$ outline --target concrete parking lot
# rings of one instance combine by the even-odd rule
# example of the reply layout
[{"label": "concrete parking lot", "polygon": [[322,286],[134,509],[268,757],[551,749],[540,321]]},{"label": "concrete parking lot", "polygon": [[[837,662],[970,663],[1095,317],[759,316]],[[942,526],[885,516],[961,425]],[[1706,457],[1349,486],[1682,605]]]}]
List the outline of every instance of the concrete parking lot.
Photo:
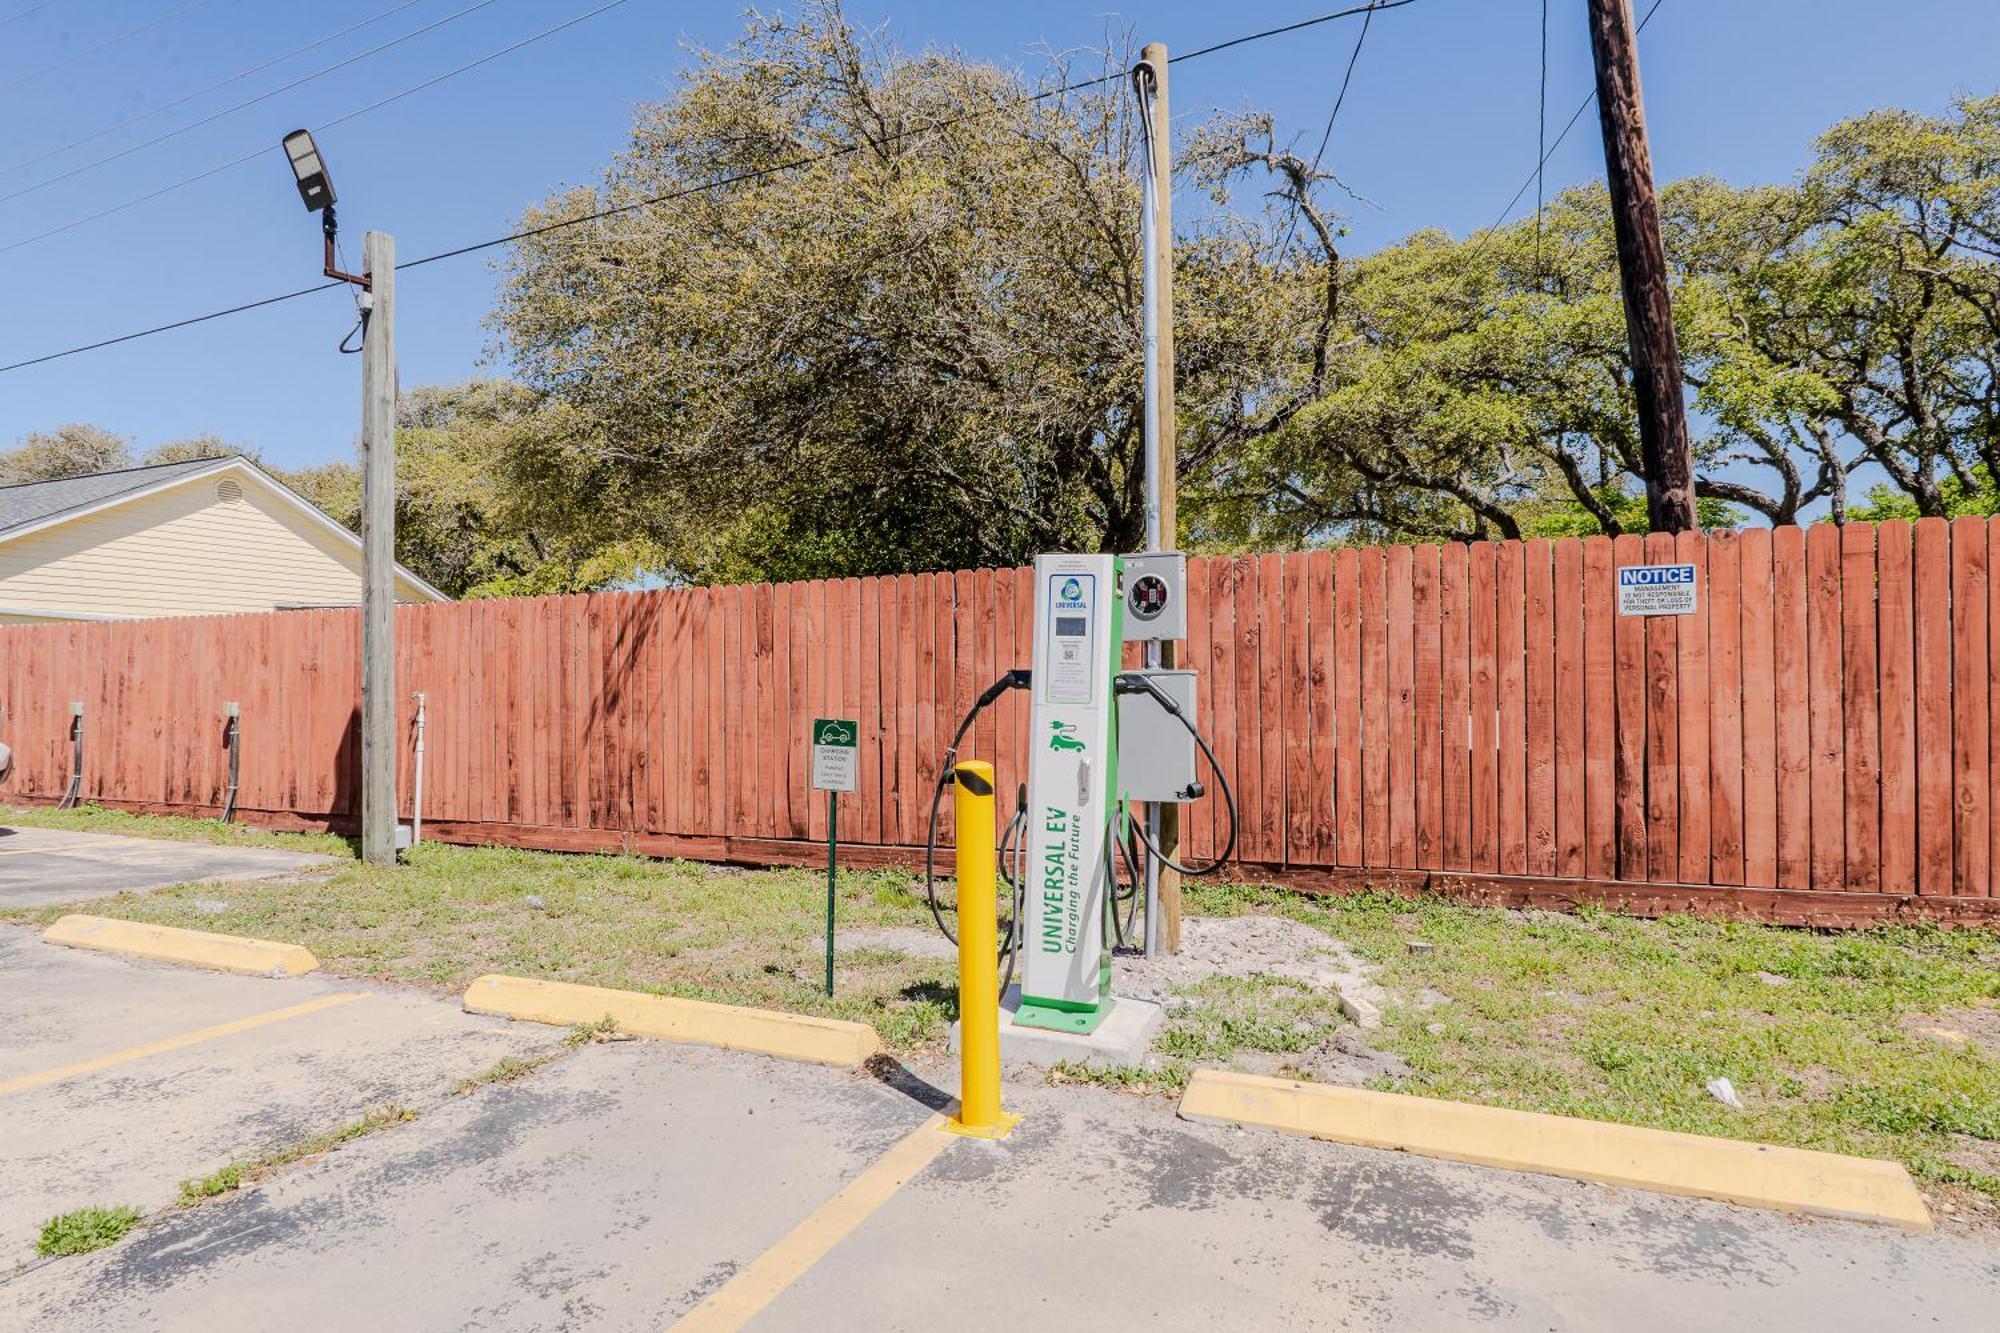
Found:
[{"label": "concrete parking lot", "polygon": [[[934,1113],[955,1081],[949,1066],[852,1072],[640,1040],[567,1047],[559,1030],[473,1018],[448,1001],[314,976],[285,982],[221,976],[56,949],[25,929],[0,930],[0,1213],[0,1326],[34,1329],[661,1329],[692,1313],[690,1328],[824,1329],[1077,1327],[1250,1328],[1972,1328],[2000,1304],[2000,1247],[1985,1239],[1820,1222],[1176,1120],[1171,1101],[1021,1081],[1006,1091],[1025,1123],[1001,1144],[938,1136]],[[389,1103],[420,1114],[192,1209],[172,1207],[179,1180],[328,1130]],[[152,1220],[114,1247],[81,1257],[29,1262],[38,1223],[69,1207],[138,1205]],[[561,1053],[525,1076],[457,1094],[454,1085],[497,1061]]]},{"label": "concrete parking lot", "polygon": [[232,847],[19,826],[0,826],[0,907],[28,908],[82,901],[124,891],[143,891],[173,884],[212,880],[241,880],[290,873],[328,863],[330,858],[304,853],[253,847]]}]

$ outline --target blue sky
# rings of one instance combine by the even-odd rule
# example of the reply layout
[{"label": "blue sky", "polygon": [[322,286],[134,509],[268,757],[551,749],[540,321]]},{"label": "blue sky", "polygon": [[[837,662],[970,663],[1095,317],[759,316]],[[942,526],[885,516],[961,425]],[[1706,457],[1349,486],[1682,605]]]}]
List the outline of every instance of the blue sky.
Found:
[{"label": "blue sky", "polygon": [[[0,364],[305,285],[317,277],[317,224],[300,207],[276,143],[290,128],[319,125],[593,8],[602,0],[493,0],[475,12],[310,84],[90,171],[0,202]],[[665,95],[690,43],[722,44],[742,27],[737,0],[628,0],[624,5],[508,56],[325,132],[351,260],[368,225],[393,230],[405,259],[503,233],[527,204],[566,183],[589,181],[623,141],[635,104]],[[1937,111],[1957,92],[2000,88],[2000,7],[1983,0],[1665,0],[1642,40],[1645,88],[1661,179],[1707,171],[1739,183],[1788,179],[1807,159],[1813,135],[1837,118],[1890,103]],[[0,0],[0,196],[9,196],[475,4],[478,0],[421,0],[334,43],[34,166],[17,165],[394,6],[398,0],[308,6],[243,0],[60,0],[12,22],[33,0]],[[1352,247],[1362,252],[1427,225],[1462,233],[1490,223],[1534,163],[1539,0],[1421,0],[1375,17],[1328,159],[1379,210],[1356,210]],[[84,419],[136,437],[136,447],[210,430],[289,466],[349,455],[355,437],[360,363],[334,350],[353,319],[349,296],[335,292],[0,376],[0,446],[28,431]],[[1287,3],[963,4],[850,0],[850,12],[910,48],[933,44],[1032,67],[1040,49],[1097,43],[1110,23],[1181,50],[1322,12],[1334,3]],[[1359,22],[1349,19],[1174,67],[1175,120],[1185,127],[1218,108],[1269,107],[1285,127],[1315,145]],[[406,387],[500,369],[485,360],[493,271],[482,255],[406,273],[400,284],[401,381]],[[1583,0],[1551,0],[1549,103],[1553,132],[1590,88]],[[1550,190],[1602,174],[1595,120],[1587,115],[1550,165]],[[113,215],[13,249],[14,243],[268,146],[265,156]]]}]

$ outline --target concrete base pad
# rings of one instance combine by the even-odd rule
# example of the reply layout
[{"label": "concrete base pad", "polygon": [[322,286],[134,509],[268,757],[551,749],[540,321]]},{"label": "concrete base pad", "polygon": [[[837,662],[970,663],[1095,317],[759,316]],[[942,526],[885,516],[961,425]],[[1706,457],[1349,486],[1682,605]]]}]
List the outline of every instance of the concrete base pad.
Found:
[{"label": "concrete base pad", "polygon": [[[1148,1001],[1114,997],[1110,1012],[1091,1034],[1072,1034],[1016,1025],[1012,1020],[1021,1000],[1020,987],[1010,986],[1002,999],[999,1034],[1002,1066],[1036,1065],[1045,1066],[1068,1062],[1114,1067],[1138,1065],[1143,1059],[1165,1015],[1161,1006]],[[960,1027],[953,1023],[949,1041],[954,1054],[959,1050]]]}]

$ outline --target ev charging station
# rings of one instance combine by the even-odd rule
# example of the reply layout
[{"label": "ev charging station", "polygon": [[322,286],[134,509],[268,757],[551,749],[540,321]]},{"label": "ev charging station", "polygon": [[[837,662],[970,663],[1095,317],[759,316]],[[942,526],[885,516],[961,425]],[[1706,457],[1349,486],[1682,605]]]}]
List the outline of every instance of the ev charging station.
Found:
[{"label": "ev charging station", "polygon": [[[1123,668],[1125,645],[1186,637],[1185,559],[1177,552],[1133,556],[1046,554],[1035,559],[1032,666],[1007,672],[979,697],[947,752],[942,772],[949,775],[975,716],[1011,688],[1031,691],[1025,796],[1002,841],[1001,869],[1015,909],[999,941],[1003,991],[1017,974],[1021,991],[1010,1021],[1002,1021],[1002,1044],[1033,1044],[1043,1037],[1091,1040],[1120,1007],[1112,993],[1114,945],[1125,943],[1140,902],[1162,864],[1189,874],[1211,874],[1233,851],[1235,809],[1227,778],[1196,727],[1197,673],[1189,670]],[[1197,752],[1205,756],[1230,817],[1230,836],[1216,859],[1199,868],[1170,861],[1128,809],[1131,802],[1188,802],[1208,794],[1197,776]],[[1115,1057],[1126,1041],[1135,1060],[1159,1015],[1155,1006],[1137,1004],[1097,1041]],[[930,869],[934,869],[938,804],[951,779],[946,776],[933,806]],[[934,874],[927,869],[933,911],[948,937],[954,937],[937,905]]]},{"label": "ev charging station", "polygon": [[1035,563],[1035,609],[1027,821],[1028,844],[1021,960],[1022,993],[1015,1024],[1088,1034],[1103,1020],[1108,1008],[1110,965],[1104,926],[1111,866],[1106,830],[1119,794],[1115,677],[1123,645],[1123,562],[1114,555],[1043,555]]}]

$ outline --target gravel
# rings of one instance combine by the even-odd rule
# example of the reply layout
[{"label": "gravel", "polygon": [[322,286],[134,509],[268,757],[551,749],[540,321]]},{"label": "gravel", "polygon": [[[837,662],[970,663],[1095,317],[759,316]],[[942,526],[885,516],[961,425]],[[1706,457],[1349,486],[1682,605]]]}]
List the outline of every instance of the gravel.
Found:
[{"label": "gravel", "polygon": [[1369,968],[1347,945],[1308,925],[1277,916],[1247,915],[1228,917],[1190,917],[1183,921],[1181,953],[1152,960],[1121,956],[1114,966],[1114,993],[1167,1004],[1175,990],[1217,976],[1274,976],[1338,993],[1350,1018],[1362,1027],[1375,1026],[1385,995],[1372,979]]}]

